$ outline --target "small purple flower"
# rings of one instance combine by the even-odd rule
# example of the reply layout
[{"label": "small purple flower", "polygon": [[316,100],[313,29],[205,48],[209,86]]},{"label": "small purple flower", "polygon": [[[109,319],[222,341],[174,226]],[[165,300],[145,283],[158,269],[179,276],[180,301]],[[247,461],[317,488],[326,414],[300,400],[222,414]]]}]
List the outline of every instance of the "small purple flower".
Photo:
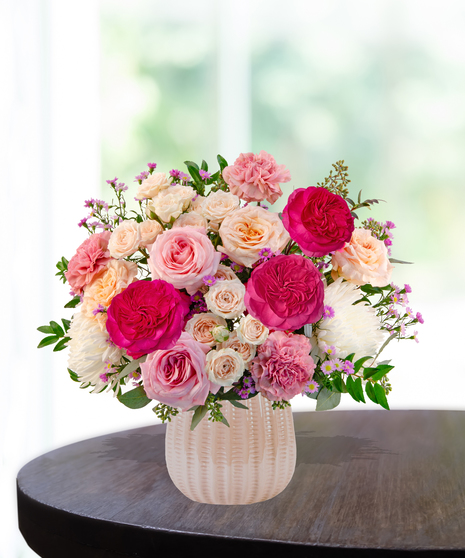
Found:
[{"label": "small purple flower", "polygon": [[391,221],[386,221],[385,226],[386,227],[390,229],[392,229],[396,228],[396,225]]},{"label": "small purple flower", "polygon": [[317,392],[319,388],[319,384],[313,380],[311,380],[304,388],[304,393],[312,393],[310,394]]},{"label": "small purple flower", "polygon": [[324,362],[321,367],[321,370],[324,374],[329,375],[332,373],[333,369],[331,360],[328,360]]},{"label": "small purple flower", "polygon": [[203,294],[199,291],[197,291],[197,292],[190,296],[191,301],[194,302],[198,302],[202,300],[203,300]]},{"label": "small purple flower", "polygon": [[384,240],[385,247],[386,246],[391,246],[392,244],[392,240],[391,240],[388,238]]},{"label": "small purple flower", "polygon": [[331,367],[332,371],[343,371],[343,363],[339,358],[335,358],[331,360],[330,359]]},{"label": "small purple flower", "polygon": [[343,370],[349,375],[354,373],[354,365],[351,361],[347,360],[346,359],[343,363]]},{"label": "small purple flower", "polygon": [[407,307],[406,309],[406,313],[409,317],[413,317],[413,312],[411,308]]},{"label": "small purple flower", "polygon": [[101,380],[105,383],[108,383],[109,379],[107,375],[107,374],[104,373],[99,376]]},{"label": "small purple flower", "polygon": [[332,346],[328,346],[325,344],[323,344],[322,348],[323,352],[327,354],[330,358],[334,358],[335,356],[336,351],[335,346],[331,345]]},{"label": "small purple flower", "polygon": [[188,174],[184,173],[181,172],[179,176],[180,179],[184,181],[189,181],[191,177]]},{"label": "small purple flower", "polygon": [[213,286],[217,281],[217,280],[214,276],[210,275],[206,275],[208,276],[204,276],[203,279],[202,278],[204,284],[209,287]]},{"label": "small purple flower", "polygon": [[424,322],[424,320],[421,313],[417,311],[416,318],[420,324],[423,324]]},{"label": "small purple flower", "polygon": [[92,312],[95,317],[98,313],[106,312],[104,311],[106,311],[104,306],[100,304],[98,304],[97,308],[95,308]]},{"label": "small purple flower", "polygon": [[400,327],[400,333],[404,338],[406,334],[406,328],[404,323],[402,323]]},{"label": "small purple flower", "polygon": [[149,174],[149,171],[144,171],[140,173],[140,174],[136,176],[134,181],[137,182],[141,182],[147,178]]},{"label": "small purple flower", "polygon": [[335,313],[334,309],[330,306],[329,305],[325,305],[324,308],[323,317],[326,319],[330,319],[334,318],[335,314]]},{"label": "small purple flower", "polygon": [[202,169],[200,169],[199,172],[200,176],[203,180],[207,180],[211,178],[211,174],[206,171]]},{"label": "small purple flower", "polygon": [[235,262],[233,262],[230,267],[236,273],[241,273],[243,270],[244,272],[245,267]]},{"label": "small purple flower", "polygon": [[397,292],[394,292],[390,297],[391,302],[394,304],[398,304],[400,302],[400,298]]},{"label": "small purple flower", "polygon": [[273,253],[271,249],[272,248],[266,247],[262,249],[261,249],[259,253],[259,257],[262,259],[266,259],[266,260],[271,258],[273,254]]},{"label": "small purple flower", "polygon": [[92,208],[95,201],[92,197],[90,200],[85,200],[85,202],[84,207],[88,208]]},{"label": "small purple flower", "polygon": [[407,293],[411,293],[412,291],[412,290],[410,286],[411,285],[405,284],[404,287],[405,292]]},{"label": "small purple flower", "polygon": [[181,171],[176,169],[172,169],[169,173],[171,177],[175,178],[176,179],[180,179],[181,173]]},{"label": "small purple flower", "polygon": [[82,219],[78,222],[78,226],[81,227],[85,224],[86,224],[88,218],[86,217]]},{"label": "small purple flower", "polygon": [[417,336],[418,336],[418,331],[414,331],[414,336],[413,336],[416,342],[419,343],[419,340]]},{"label": "small purple flower", "polygon": [[133,371],[133,372],[129,374],[129,377],[136,381],[137,381],[141,378],[141,374],[137,371]]},{"label": "small purple flower", "polygon": [[150,170],[152,170],[156,169],[157,165],[156,163],[148,163],[147,166],[148,166]]},{"label": "small purple flower", "polygon": [[123,192],[128,190],[128,186],[127,186],[123,183],[118,183],[120,184],[115,185],[115,190],[119,191],[123,191]]},{"label": "small purple flower", "polygon": [[106,182],[107,184],[114,185],[118,179],[116,176],[114,179],[110,180],[106,180]]},{"label": "small purple flower", "polygon": [[221,256],[220,261],[221,262],[222,262],[228,259],[228,255],[223,253]]}]

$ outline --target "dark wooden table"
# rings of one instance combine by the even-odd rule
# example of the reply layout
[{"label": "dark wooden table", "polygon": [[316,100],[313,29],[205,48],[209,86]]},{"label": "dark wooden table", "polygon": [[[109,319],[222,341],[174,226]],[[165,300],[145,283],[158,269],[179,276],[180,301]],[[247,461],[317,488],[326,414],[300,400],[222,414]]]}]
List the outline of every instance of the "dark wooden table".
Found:
[{"label": "dark wooden table", "polygon": [[465,412],[443,411],[333,411],[317,413],[298,413],[294,415],[298,448],[296,473],[287,489],[272,500],[248,506],[217,506],[194,503],[182,495],[171,482],[166,470],[164,456],[164,426],[160,425],[116,433],[84,441],[50,452],[28,463],[18,474],[19,527],[27,542],[40,556],[48,558],[100,558],[127,557],[174,558],[178,556],[210,558],[313,557],[426,556],[465,555]]}]

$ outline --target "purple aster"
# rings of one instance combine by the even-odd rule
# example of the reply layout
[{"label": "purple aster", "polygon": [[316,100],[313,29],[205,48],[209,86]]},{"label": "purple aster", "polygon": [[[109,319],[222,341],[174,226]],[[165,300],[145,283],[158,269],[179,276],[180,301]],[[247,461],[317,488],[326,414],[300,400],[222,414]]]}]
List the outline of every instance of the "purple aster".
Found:
[{"label": "purple aster", "polygon": [[259,253],[259,257],[262,259],[270,259],[273,254],[273,253],[271,249],[272,248],[266,247],[262,249],[261,249]]},{"label": "purple aster", "polygon": [[407,307],[406,309],[406,313],[409,317],[413,317],[413,312],[411,308]]},{"label": "purple aster", "polygon": [[332,363],[331,365],[332,361],[331,360],[327,360],[322,364],[321,369],[322,372],[327,375],[331,374],[333,370]]},{"label": "purple aster", "polygon": [[228,255],[223,253],[221,256],[220,260],[221,262],[224,261],[228,259]]},{"label": "purple aster", "polygon": [[391,300],[393,304],[398,304],[400,301],[400,297],[399,297],[397,292],[395,292],[391,295],[390,300]]},{"label": "purple aster", "polygon": [[114,179],[110,180],[106,180],[106,183],[109,184],[114,185],[118,179],[116,176]]},{"label": "purple aster", "polygon": [[171,177],[175,178],[176,179],[180,179],[181,173],[181,171],[176,169],[172,169],[169,173]]},{"label": "purple aster", "polygon": [[260,206],[262,209],[268,210],[270,208],[266,205],[261,203]]},{"label": "purple aster", "polygon": [[217,280],[214,276],[210,275],[206,275],[208,276],[204,276],[202,280],[205,285],[209,287],[213,286],[216,282]]},{"label": "purple aster", "polygon": [[354,373],[354,365],[351,361],[347,360],[346,359],[343,363],[343,370],[349,375]]},{"label": "purple aster", "polygon": [[423,324],[424,322],[424,320],[421,313],[417,311],[416,318],[420,324]]},{"label": "purple aster", "polygon": [[109,380],[107,374],[104,373],[99,376],[101,380],[105,383],[108,383]]},{"label": "purple aster", "polygon": [[114,186],[117,191],[127,191],[128,189],[128,185],[127,187],[124,183],[120,183]]},{"label": "purple aster", "polygon": [[199,171],[200,176],[203,180],[207,180],[211,178],[211,174],[206,171],[202,169],[200,170]]},{"label": "purple aster", "polygon": [[180,179],[184,181],[189,181],[191,177],[188,174],[184,173],[181,172],[179,176]]},{"label": "purple aster", "polygon": [[81,219],[78,224],[79,227],[81,227],[85,224],[86,224],[88,217],[84,217],[86,218]]},{"label": "purple aster", "polygon": [[97,308],[95,308],[92,312],[95,317],[98,313],[106,312],[105,311],[105,307],[103,305],[99,304],[98,304]]},{"label": "purple aster", "polygon": [[392,229],[396,228],[396,225],[391,221],[386,221],[385,226],[386,227],[390,229]]},{"label": "purple aster", "polygon": [[311,380],[304,388],[304,392],[302,393],[313,393],[317,392],[319,388],[319,384],[313,380]]},{"label": "purple aster", "polygon": [[129,377],[133,378],[132,379],[137,381],[138,380],[141,378],[141,374],[139,372],[135,371],[131,373],[130,373]]},{"label": "purple aster", "polygon": [[244,271],[245,267],[237,263],[233,262],[230,267],[231,267],[232,270],[237,273],[242,273],[240,272]]},{"label": "purple aster", "polygon": [[85,200],[85,202],[84,207],[89,208],[90,208],[94,205],[92,204],[96,201],[92,198],[89,200]]},{"label": "purple aster", "polygon": [[385,247],[386,246],[391,246],[392,244],[392,240],[391,240],[388,238],[384,240]]},{"label": "purple aster", "polygon": [[418,331],[414,331],[414,336],[413,336],[416,342],[419,343],[419,340],[417,336],[418,336]]},{"label": "purple aster", "polygon": [[391,288],[398,294],[400,292],[400,288],[393,283],[390,283]]},{"label": "purple aster", "polygon": [[400,327],[400,333],[404,338],[406,334],[406,329],[405,324],[402,323]]},{"label": "purple aster", "polygon": [[203,298],[203,294],[199,291],[196,292],[196,293],[190,296],[191,301],[194,302],[198,302],[202,300]]},{"label": "purple aster", "polygon": [[407,293],[411,293],[412,291],[411,287],[407,284],[405,284],[404,287],[405,292]]},{"label": "purple aster", "polygon": [[147,166],[148,166],[150,170],[152,170],[156,169],[157,165],[156,163],[148,163]]},{"label": "purple aster", "polygon": [[325,305],[324,308],[323,317],[329,319],[330,319],[334,318],[335,314],[335,313],[334,309],[330,306],[329,305]]},{"label": "purple aster", "polygon": [[332,371],[343,371],[343,363],[339,358],[335,358],[328,362],[332,363],[331,364],[331,367]]}]

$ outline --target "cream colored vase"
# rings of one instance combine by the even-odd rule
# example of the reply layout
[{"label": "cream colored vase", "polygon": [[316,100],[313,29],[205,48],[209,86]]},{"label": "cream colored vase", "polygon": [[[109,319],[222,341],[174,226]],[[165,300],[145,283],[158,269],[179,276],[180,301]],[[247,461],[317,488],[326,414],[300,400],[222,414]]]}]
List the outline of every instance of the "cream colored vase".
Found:
[{"label": "cream colored vase", "polygon": [[260,395],[243,402],[249,410],[240,409],[225,400],[222,410],[229,424],[229,428],[221,423],[208,421],[206,416],[192,432],[190,428],[193,412],[181,412],[168,423],[166,435],[166,461],[169,474],[176,487],[191,500],[202,503],[229,505],[251,504],[269,499],[283,491],[293,476],[296,459],[296,442],[291,408],[273,411],[270,401]]}]

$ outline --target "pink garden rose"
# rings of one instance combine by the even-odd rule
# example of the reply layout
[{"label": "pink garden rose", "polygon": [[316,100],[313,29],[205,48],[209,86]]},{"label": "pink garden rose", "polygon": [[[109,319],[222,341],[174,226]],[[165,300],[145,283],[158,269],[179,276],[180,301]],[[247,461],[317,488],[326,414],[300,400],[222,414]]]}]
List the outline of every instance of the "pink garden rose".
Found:
[{"label": "pink garden rose", "polygon": [[340,196],[332,193],[322,187],[311,187],[296,189],[289,197],[288,202],[283,211],[283,224],[293,240],[299,245],[305,255],[312,257],[321,257],[341,248],[350,240],[354,227],[354,221],[346,201]]},{"label": "pink garden rose", "polygon": [[108,244],[111,233],[109,231],[101,233],[94,234],[84,241],[78,248],[75,255],[70,260],[68,266],[68,270],[65,274],[66,278],[75,294],[81,294],[85,286],[89,284],[97,273],[101,271],[111,259],[110,253],[108,249]]},{"label": "pink garden rose", "polygon": [[196,405],[203,405],[210,391],[214,394],[220,389],[219,385],[212,384],[209,380],[206,370],[206,355],[210,350],[209,346],[195,341],[189,333],[183,332],[175,345],[167,350],[158,350],[149,354],[145,362],[141,364],[142,376],[144,388],[148,397],[170,406],[179,408],[185,411]]},{"label": "pink garden rose", "polygon": [[131,357],[136,358],[158,349],[168,349],[174,346],[179,338],[184,327],[185,317],[189,311],[190,300],[186,295],[178,291],[170,284],[162,280],[146,281],[140,280],[131,284],[123,291],[114,297],[108,309],[106,326],[111,340],[117,346],[125,349]]},{"label": "pink garden rose", "polygon": [[228,166],[224,169],[222,174],[232,193],[247,202],[260,201],[266,200],[273,205],[282,194],[279,184],[292,180],[289,172],[284,165],[278,165],[273,157],[269,154],[262,150],[259,154],[247,153],[240,154],[233,165]]},{"label": "pink garden rose", "polygon": [[203,229],[194,227],[181,227],[168,230],[158,236],[151,248],[148,262],[153,279],[162,279],[168,282],[178,289],[186,289],[189,294],[194,294],[203,284],[203,277],[210,275],[215,275],[221,258],[221,253],[217,252]]},{"label": "pink garden rose", "polygon": [[257,355],[252,361],[250,370],[257,389],[271,401],[290,400],[296,395],[302,392],[306,384],[312,379],[315,363],[309,354],[312,347],[308,338],[303,335],[292,334],[276,331],[271,333],[263,345],[258,347]]},{"label": "pink garden rose", "polygon": [[324,287],[320,273],[311,261],[299,255],[280,255],[271,259],[255,268],[246,286],[245,303],[248,312],[270,330],[293,330],[298,329],[304,325],[317,322],[323,315]]}]

